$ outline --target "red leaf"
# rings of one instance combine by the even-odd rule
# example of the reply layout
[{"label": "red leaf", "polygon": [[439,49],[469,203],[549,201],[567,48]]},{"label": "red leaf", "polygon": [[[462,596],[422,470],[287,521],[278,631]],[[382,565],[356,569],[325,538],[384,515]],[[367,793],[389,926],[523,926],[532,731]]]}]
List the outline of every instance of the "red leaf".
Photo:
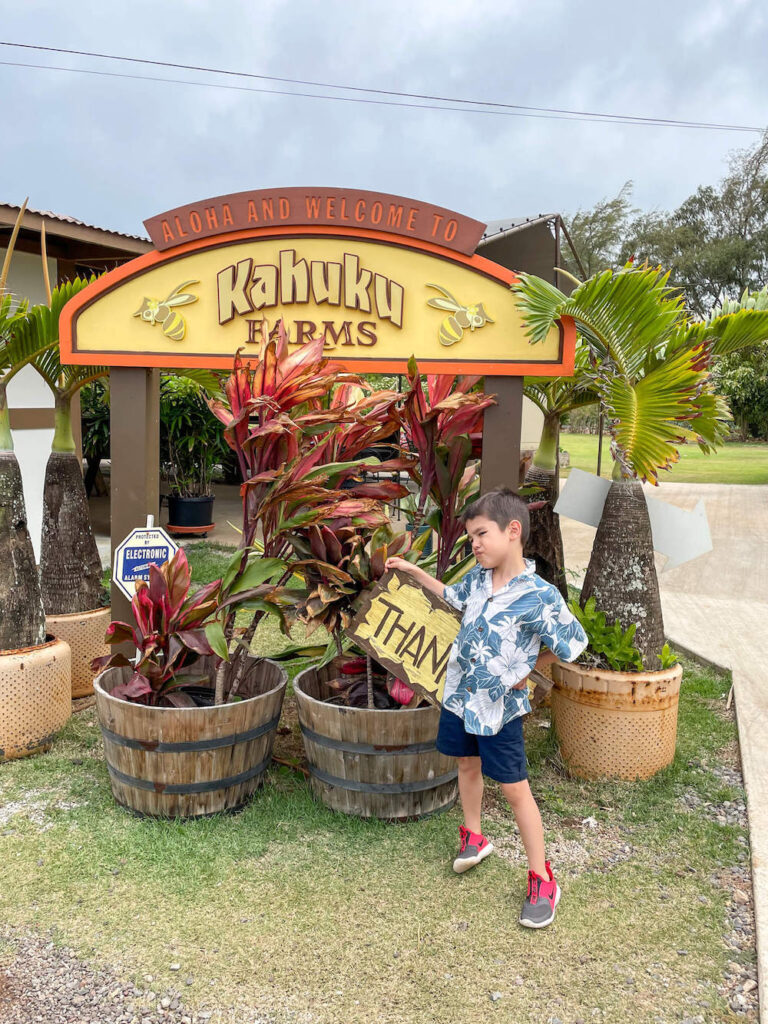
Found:
[{"label": "red leaf", "polygon": [[105,639],[107,644],[116,644],[126,642],[130,642],[138,647],[138,639],[135,632],[131,626],[124,622],[118,621],[112,621],[107,627]]},{"label": "red leaf", "polygon": [[180,643],[189,649],[198,654],[203,656],[213,654],[213,651],[206,637],[204,630],[182,630],[175,634]]},{"label": "red leaf", "polygon": [[94,674],[98,674],[109,668],[113,668],[127,666],[131,666],[131,663],[122,652],[110,655],[104,655],[92,660],[90,667]]},{"label": "red leaf", "polygon": [[119,699],[131,701],[153,692],[152,687],[146,677],[137,672],[135,672],[125,684],[120,684],[111,691],[111,695]]}]

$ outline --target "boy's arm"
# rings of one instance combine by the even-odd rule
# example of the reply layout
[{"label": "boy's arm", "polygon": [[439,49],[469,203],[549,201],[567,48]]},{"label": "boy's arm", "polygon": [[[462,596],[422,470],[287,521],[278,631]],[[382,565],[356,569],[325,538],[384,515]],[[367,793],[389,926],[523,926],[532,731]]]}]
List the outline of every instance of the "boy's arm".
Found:
[{"label": "boy's arm", "polygon": [[420,567],[400,557],[394,556],[387,559],[385,563],[385,569],[390,570],[396,570],[409,574],[417,583],[437,596],[442,597],[444,592],[444,584],[428,573]]},{"label": "boy's arm", "polygon": [[554,656],[548,660],[560,660],[566,662],[575,661],[587,646],[587,636],[582,626],[567,606],[559,592],[553,589],[554,602],[549,606],[550,614],[543,616],[536,627],[541,641]]}]

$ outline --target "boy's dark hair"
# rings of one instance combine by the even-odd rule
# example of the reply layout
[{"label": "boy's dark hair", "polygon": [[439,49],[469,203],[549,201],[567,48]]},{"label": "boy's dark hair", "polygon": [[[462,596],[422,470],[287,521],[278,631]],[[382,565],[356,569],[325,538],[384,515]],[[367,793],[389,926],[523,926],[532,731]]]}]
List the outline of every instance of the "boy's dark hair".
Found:
[{"label": "boy's dark hair", "polygon": [[462,523],[466,525],[469,520],[482,516],[495,522],[503,531],[513,519],[521,523],[521,541],[523,545],[527,542],[530,532],[530,518],[527,504],[516,492],[508,488],[503,488],[486,493],[466,507],[461,516]]}]

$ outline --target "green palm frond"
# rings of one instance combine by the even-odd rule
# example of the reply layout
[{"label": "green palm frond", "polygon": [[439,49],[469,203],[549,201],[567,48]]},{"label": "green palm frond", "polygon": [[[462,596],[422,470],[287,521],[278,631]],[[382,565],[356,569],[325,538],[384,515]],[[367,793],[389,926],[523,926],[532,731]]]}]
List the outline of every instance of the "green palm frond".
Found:
[{"label": "green palm frond", "polygon": [[690,323],[682,327],[671,336],[669,343],[669,351],[674,352],[683,349],[708,344],[713,356],[722,356],[759,343],[768,339],[768,309],[748,308],[739,308],[739,310],[718,315],[704,321]]},{"label": "green palm frond", "polygon": [[612,449],[624,472],[656,483],[659,470],[669,469],[679,458],[679,445],[693,440],[706,450],[723,441],[725,431],[722,419],[725,408],[708,387],[706,370],[702,368],[701,352],[688,349],[679,352],[648,374],[633,382],[620,375],[605,373],[600,378],[601,397],[608,417],[614,442]]},{"label": "green palm frond", "polygon": [[107,372],[104,367],[63,366],[60,362],[59,342],[59,319],[64,305],[90,282],[84,279],[77,278],[57,286],[52,293],[50,306],[46,304],[38,304],[30,308],[25,319],[16,328],[11,346],[15,346],[19,354],[33,352],[31,361],[51,389],[61,394],[68,392],[72,394],[86,382]]},{"label": "green palm frond", "polygon": [[768,310],[768,285],[759,290],[751,292],[746,288],[738,300],[734,299],[725,299],[713,308],[706,320],[712,320],[720,316],[736,313],[743,309],[754,310]]},{"label": "green palm frond", "polygon": [[[11,294],[6,294],[0,297],[0,360],[4,359],[2,353],[14,326],[26,317],[28,306],[26,300],[17,301]],[[1,360],[0,367],[5,365]]]},{"label": "green palm frond", "polygon": [[212,397],[223,397],[223,388],[221,375],[206,369],[198,368],[191,368],[187,369],[179,369],[171,371],[174,375],[183,377],[201,386]]},{"label": "green palm frond", "polygon": [[568,296],[540,279],[524,274],[513,288],[532,342],[541,341],[556,321],[563,316],[573,317],[579,331],[600,358],[611,360],[622,374],[631,379],[640,371],[650,352],[664,344],[669,335],[685,317],[682,297],[667,284],[669,275],[658,268],[626,268],[616,273],[608,270],[589,279],[580,285]]},{"label": "green palm frond", "polygon": [[573,377],[526,377],[524,381],[524,393],[544,414],[556,412],[563,414],[575,409],[597,403],[598,395],[595,388],[590,359],[589,346],[583,338],[579,337],[576,344],[574,373]]}]

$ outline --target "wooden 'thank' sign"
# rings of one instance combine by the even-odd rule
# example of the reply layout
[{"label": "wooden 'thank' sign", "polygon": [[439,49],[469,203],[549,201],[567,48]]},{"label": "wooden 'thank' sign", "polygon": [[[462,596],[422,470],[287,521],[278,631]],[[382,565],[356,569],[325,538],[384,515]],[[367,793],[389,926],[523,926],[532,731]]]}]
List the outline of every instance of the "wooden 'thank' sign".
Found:
[{"label": "wooden 'thank' sign", "polygon": [[389,572],[373,587],[361,596],[355,618],[346,632],[361,648],[394,675],[435,703],[440,703],[444,689],[446,669],[452,645],[458,633],[462,616],[445,601],[425,590],[403,572]]}]

